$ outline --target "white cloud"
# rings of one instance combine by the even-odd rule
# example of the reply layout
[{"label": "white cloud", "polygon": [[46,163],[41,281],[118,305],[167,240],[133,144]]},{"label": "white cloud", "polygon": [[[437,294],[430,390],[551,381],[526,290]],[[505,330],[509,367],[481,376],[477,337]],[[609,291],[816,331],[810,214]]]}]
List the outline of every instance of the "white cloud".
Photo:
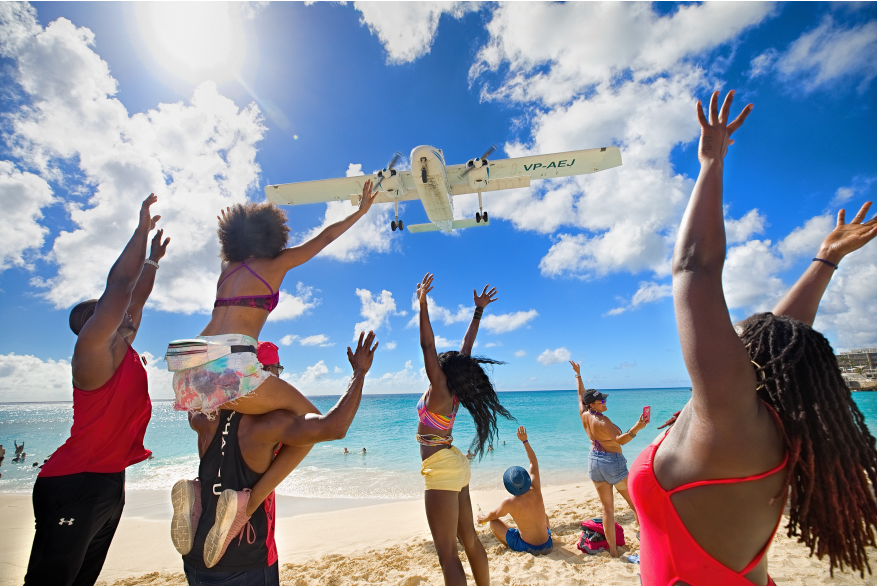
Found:
[{"label": "white cloud", "polygon": [[[372,372],[368,374],[363,389],[363,393],[410,393],[424,390],[428,384],[428,380],[423,369],[416,370],[409,359],[402,370],[376,375]],[[283,375],[283,378],[299,388],[304,393],[311,395],[327,394],[338,395],[346,389],[350,381],[349,376],[345,375],[335,378],[326,376],[329,371],[322,360],[315,365],[308,367],[304,373],[300,374]],[[344,369],[335,367],[332,372],[339,375],[345,373]]]},{"label": "white cloud", "polygon": [[280,296],[278,306],[269,315],[267,322],[274,322],[293,319],[302,315],[319,304],[321,300],[313,297],[313,287],[304,286],[300,281],[296,287],[297,295],[290,294],[284,290],[280,290]]},{"label": "white cloud", "polygon": [[753,235],[763,233],[766,225],[766,218],[756,209],[752,209],[740,219],[725,218],[726,240],[728,244],[743,242],[747,240]]},{"label": "white cloud", "polygon": [[634,309],[643,304],[656,301],[663,298],[672,296],[672,284],[659,284],[655,282],[641,282],[638,289],[632,297],[630,304],[615,308],[607,312],[607,315],[617,315],[629,310]]},{"label": "white cloud", "polygon": [[354,7],[362,13],[360,22],[367,25],[372,34],[377,35],[388,54],[388,63],[402,64],[413,61],[429,52],[437,30],[440,17],[444,14],[448,14],[458,19],[468,12],[480,9],[480,4],[476,2],[438,1],[422,1],[420,2],[355,2]]},{"label": "white cloud", "polygon": [[[660,14],[650,5],[627,3],[507,3],[496,8],[488,25],[489,41],[481,48],[469,76],[473,82],[489,79],[483,73],[493,70],[502,80],[496,88],[483,81],[482,98],[515,102],[533,106],[528,121],[532,129],[528,144],[508,143],[504,149],[511,156],[615,145],[621,147],[624,168],[563,180],[538,182],[530,189],[505,192],[502,198],[488,198],[485,206],[495,219],[509,219],[517,228],[549,234],[564,229],[539,264],[543,275],[589,277],[620,271],[637,272],[646,270],[662,276],[669,275],[669,259],[679,219],[694,183],[674,170],[669,160],[674,147],[696,140],[699,130],[691,108],[697,96],[715,85],[708,73],[691,63],[692,58],[735,40],[741,32],[763,21],[773,10],[773,4],[713,3],[681,6],[669,14]],[[463,216],[475,208],[474,198],[460,198]]]},{"label": "white cloud", "polygon": [[[324,360],[320,360],[315,364],[306,368],[304,372],[300,373],[291,373],[288,375],[284,374],[283,378],[306,394],[308,393],[308,389],[302,389],[313,384],[321,379],[330,372],[325,364]],[[344,388],[339,388],[338,393],[342,392]]]},{"label": "white cloud", "polygon": [[[43,360],[32,355],[19,355],[11,353],[7,355],[0,355],[0,402],[23,402],[72,401],[72,375],[70,362],[63,360]],[[172,380],[173,373],[156,364],[160,359],[148,353],[143,353],[147,361],[146,368],[149,384],[149,396],[154,399],[168,399],[173,397]]]},{"label": "white cloud", "polygon": [[281,345],[286,346],[290,346],[293,342],[299,338],[298,335],[293,335],[289,334],[291,335],[286,335],[281,338],[280,341]]},{"label": "white cloud", "polygon": [[[385,205],[373,205],[365,216],[361,218],[349,229],[329,245],[318,255],[346,262],[361,261],[371,252],[384,253],[391,251],[391,235],[390,226],[392,207]],[[329,202],[321,225],[308,232],[301,238],[301,242],[305,242],[316,236],[328,226],[346,218],[357,209],[348,202]]]},{"label": "white cloud", "polygon": [[523,357],[527,355],[526,351],[522,350],[519,350],[514,353],[514,356],[519,358]]},{"label": "white cloud", "polygon": [[[441,322],[447,325],[460,322],[466,322],[471,320],[474,310],[474,306],[469,306],[459,305],[457,310],[453,311],[438,305],[431,296],[427,296],[430,320],[433,324]],[[420,305],[415,293],[412,295],[411,308],[413,311],[412,319],[407,323],[406,328],[412,328],[419,326],[419,317]]]},{"label": "white cloud", "polygon": [[748,74],[751,78],[759,77],[768,73],[773,69],[779,54],[775,49],[772,48],[765,51],[753,58],[750,64],[750,70]]},{"label": "white cloud", "polygon": [[485,343],[485,348],[491,348],[499,346],[503,346],[501,345],[503,344],[495,342],[491,342],[486,344]]},{"label": "white cloud", "polygon": [[632,369],[636,367],[636,363],[635,361],[631,361],[629,362],[625,361],[614,367],[614,369],[619,370],[623,370]]},{"label": "white cloud", "polygon": [[460,348],[461,341],[457,340],[453,340],[447,339],[439,335],[435,335],[435,345],[437,349],[456,348]]},{"label": "white cloud", "polygon": [[504,314],[489,314],[484,316],[481,320],[480,326],[492,334],[500,334],[510,332],[520,328],[526,325],[540,314],[532,308],[531,310]]},{"label": "white cloud", "polygon": [[354,328],[354,333],[353,340],[358,340],[360,332],[376,331],[380,328],[388,324],[388,320],[390,316],[396,314],[396,305],[391,292],[383,290],[379,296],[375,297],[369,290],[356,288],[356,295],[360,298],[361,305],[360,314],[365,320],[356,324]]},{"label": "white cloud", "polygon": [[303,346],[318,346],[325,347],[334,346],[334,343],[330,343],[329,339],[326,335],[322,334],[318,334],[302,338],[299,342]]},{"label": "white cloud", "polygon": [[784,268],[783,260],[771,249],[771,240],[753,240],[728,248],[722,279],[726,300],[729,308],[757,308],[762,311],[769,310],[773,305],[784,294],[787,287],[775,274]]},{"label": "white cloud", "polygon": [[362,168],[362,164],[358,164],[350,163],[346,172],[346,177],[351,177],[364,175]]},{"label": "white cloud", "polygon": [[51,188],[45,180],[31,173],[20,171],[11,161],[0,161],[0,207],[3,211],[0,221],[0,234],[4,235],[0,241],[0,272],[11,266],[17,266],[32,270],[32,265],[25,259],[28,253],[38,254],[48,230],[38,222],[43,218],[42,209],[55,202]]},{"label": "white cloud", "polygon": [[543,353],[541,353],[537,359],[538,362],[546,366],[567,361],[570,359],[571,355],[570,351],[564,347],[553,350],[546,349]]},{"label": "white cloud", "polygon": [[877,74],[877,19],[846,28],[837,22],[829,15],[824,18],[819,26],[803,34],[790,45],[776,60],[775,67],[783,78],[800,82],[795,88],[802,88],[806,91],[813,91],[821,86],[836,88],[834,84],[844,78],[860,79],[858,90],[862,94]]},{"label": "white cloud", "polygon": [[[59,182],[71,196],[66,205],[74,230],[61,232],[53,243],[50,259],[57,265],[57,274],[45,280],[37,279],[31,283],[45,289],[43,296],[59,308],[102,293],[108,271],[134,230],[141,201],[153,190],[160,198],[153,210],[164,217],[160,224],[173,239],[149,304],[164,311],[207,312],[212,306],[218,267],[215,211],[225,206],[246,201],[247,193],[256,187],[261,168],[255,163],[256,145],[266,132],[258,109],[254,104],[242,109],[218,93],[215,84],[208,82],[196,87],[188,103],[165,104],[132,116],[114,96],[118,86],[107,65],[93,50],[94,34],[61,17],[43,29],[36,23],[34,10],[26,4],[4,3],[0,17],[0,51],[15,62],[14,75],[26,102],[7,114],[9,153],[45,180]],[[61,172],[61,164],[77,166],[78,173]],[[84,202],[75,199],[84,193]]]},{"label": "white cloud", "polygon": [[[877,176],[868,176],[860,175],[853,178],[850,185],[838,188],[835,193],[835,195],[830,204],[831,207],[836,207],[846,203],[854,197],[863,195],[869,191],[871,184],[877,181]],[[855,214],[854,210],[851,214]]]},{"label": "white cloud", "polygon": [[397,343],[395,341],[391,341],[389,342],[384,343],[380,346],[382,346],[384,350],[393,350],[397,347]]}]

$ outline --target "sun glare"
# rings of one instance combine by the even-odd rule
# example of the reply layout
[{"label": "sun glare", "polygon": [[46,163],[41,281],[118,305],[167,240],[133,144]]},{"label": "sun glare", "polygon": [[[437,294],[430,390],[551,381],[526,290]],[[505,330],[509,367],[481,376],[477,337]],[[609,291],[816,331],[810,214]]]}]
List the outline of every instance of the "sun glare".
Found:
[{"label": "sun glare", "polygon": [[206,80],[211,80],[221,83],[237,77],[244,61],[245,45],[244,30],[241,12],[235,4],[223,2],[139,2],[136,6],[137,22],[144,40],[157,62],[175,76],[196,84]]}]

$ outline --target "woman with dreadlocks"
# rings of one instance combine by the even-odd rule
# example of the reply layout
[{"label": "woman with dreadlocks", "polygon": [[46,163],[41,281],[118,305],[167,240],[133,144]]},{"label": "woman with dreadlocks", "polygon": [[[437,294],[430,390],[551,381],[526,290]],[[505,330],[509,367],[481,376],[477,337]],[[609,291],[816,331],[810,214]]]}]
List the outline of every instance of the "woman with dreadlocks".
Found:
[{"label": "woman with dreadlocks", "polygon": [[503,363],[489,359],[470,356],[485,306],[496,300],[496,288],[485,287],[480,295],[473,289],[475,311],[459,352],[453,351],[438,354],[428,312],[428,294],[432,289],[433,275],[427,274],[417,286],[417,298],[420,303],[420,337],[426,372],[431,385],[417,405],[419,420],[416,437],[420,447],[425,488],[426,513],[446,585],[466,585],[466,576],[457,551],[457,537],[463,545],[477,585],[490,585],[487,555],[475,531],[469,491],[470,470],[468,458],[452,445],[452,429],[459,405],[465,407],[475,420],[476,434],[470,445],[476,456],[482,456],[486,447],[497,438],[497,414],[511,420],[511,415],[500,403],[493,385],[481,365]]},{"label": "woman with dreadlocks", "polygon": [[698,155],[702,167],[679,230],[673,260],[674,303],[683,356],[692,381],[692,398],[669,429],[639,456],[630,473],[629,490],[638,511],[641,530],[641,576],[643,585],[771,585],[765,554],[776,532],[788,497],[790,506],[788,534],[796,536],[819,557],[829,555],[830,569],[849,567],[863,574],[868,566],[865,545],[874,545],[877,507],[869,484],[877,484],[877,449],[840,371],[829,342],[811,327],[823,292],[842,258],[877,236],[877,220],[864,221],[870,202],[846,225],[842,209],[835,229],[825,238],[816,257],[797,283],[770,313],[756,314],[735,327],[731,322],[722,289],[722,270],[726,252],[722,199],[723,160],[733,132],[739,128],[752,109],[751,103],[729,124],[732,91],[718,110],[718,91],[711,97],[709,121],[697,102],[701,133]]}]

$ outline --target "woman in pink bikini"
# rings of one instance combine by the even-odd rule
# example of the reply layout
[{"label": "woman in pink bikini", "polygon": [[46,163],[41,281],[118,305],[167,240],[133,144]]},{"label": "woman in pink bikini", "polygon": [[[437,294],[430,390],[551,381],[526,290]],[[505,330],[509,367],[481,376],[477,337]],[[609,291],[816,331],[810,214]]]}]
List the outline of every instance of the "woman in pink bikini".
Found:
[{"label": "woman in pink bikini", "polygon": [[462,543],[477,585],[490,585],[487,555],[476,533],[469,491],[470,472],[469,459],[453,445],[452,428],[460,404],[469,411],[475,422],[476,436],[469,445],[475,456],[482,456],[486,449],[497,437],[497,415],[512,420],[511,415],[500,403],[493,385],[481,364],[503,364],[490,359],[470,356],[485,306],[496,300],[496,288],[485,287],[480,296],[473,290],[475,312],[465,335],[460,351],[437,353],[429,316],[427,295],[432,289],[433,275],[427,274],[417,286],[417,298],[420,303],[420,338],[426,372],[431,385],[417,404],[418,422],[416,438],[419,444],[425,488],[426,513],[446,585],[466,585],[466,576],[457,551],[457,538]]},{"label": "woman in pink bikini", "polygon": [[701,134],[698,154],[701,170],[679,230],[673,260],[674,303],[682,351],[692,381],[692,400],[669,422],[672,426],[639,456],[631,468],[628,487],[639,516],[642,585],[771,585],[765,554],[774,537],[789,497],[789,535],[796,535],[820,557],[828,554],[831,568],[848,567],[863,573],[867,565],[865,546],[874,544],[877,510],[871,487],[877,484],[877,449],[844,381],[829,342],[811,327],[822,295],[841,259],[877,236],[877,218],[865,222],[869,201],[848,225],[841,209],[836,228],[826,237],[807,271],[770,313],[755,314],[735,326],[731,322],[722,289],[722,270],[726,252],[722,196],[723,160],[733,132],[740,127],[753,107],[749,104],[733,122],[728,123],[733,91],[718,110],[718,91],[711,98],[708,121],[697,103]]},{"label": "woman in pink bikini", "polygon": [[[209,323],[198,337],[185,343],[194,343],[192,347],[208,345],[211,360],[193,367],[174,371],[175,410],[201,412],[212,418],[221,408],[245,414],[266,414],[275,410],[288,410],[296,416],[321,413],[295,387],[262,368],[256,353],[259,335],[270,313],[278,307],[281,284],[288,271],[310,260],[341,235],[367,213],[377,193],[371,193],[372,184],[369,179],[364,185],[358,209],[345,219],[329,226],[312,239],[298,246],[286,248],[289,231],[285,212],[271,203],[236,205],[224,211],[218,219],[222,262],[213,312]],[[217,519],[224,517],[236,519],[234,528],[239,529],[239,518],[248,518],[309,452],[312,447],[283,446],[270,467],[250,492],[238,492],[236,501],[230,502],[225,513],[217,512]],[[172,494],[175,512],[172,533],[174,544],[181,553],[187,554],[194,531],[192,518],[199,510],[198,483],[183,479],[175,485]],[[233,536],[230,525],[218,531],[213,550],[208,566],[214,565]]]}]

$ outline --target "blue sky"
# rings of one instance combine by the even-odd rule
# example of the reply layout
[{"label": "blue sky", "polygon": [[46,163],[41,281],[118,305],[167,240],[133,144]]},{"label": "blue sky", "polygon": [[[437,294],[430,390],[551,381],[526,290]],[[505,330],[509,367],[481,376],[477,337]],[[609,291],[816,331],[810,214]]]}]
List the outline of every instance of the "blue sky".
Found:
[{"label": "blue sky", "polygon": [[[170,398],[169,377],[159,360],[169,340],[194,336],[206,323],[218,270],[215,214],[222,205],[264,198],[264,185],[343,176],[350,169],[379,170],[395,152],[426,143],[442,149],[449,163],[463,162],[497,143],[500,157],[618,145],[625,165],[611,171],[484,195],[492,226],[445,235],[390,232],[391,206],[379,206],[321,256],[287,274],[283,304],[261,335],[280,344],[285,376],[306,393],[340,393],[349,371],[344,351],[358,325],[375,328],[381,344],[366,391],[374,394],[425,390],[417,328],[411,326],[413,285],[428,271],[436,274],[434,329],[447,344],[459,343],[467,324],[472,288],[495,284],[500,300],[489,308],[476,352],[509,362],[493,371],[500,390],[565,389],[574,386],[566,357],[580,361],[589,386],[605,388],[688,386],[671,306],[669,264],[675,231],[697,173],[694,103],[716,89],[737,89],[736,111],[751,100],[756,106],[727,157],[725,197],[729,245],[725,274],[726,296],[736,319],[770,307],[807,265],[840,206],[852,210],[877,194],[877,99],[877,6],[870,3],[557,4],[367,3],[130,4],[70,3],[0,4],[0,203],[6,212],[0,246],[0,401],[69,399],[69,359],[75,339],[66,324],[70,306],[100,293],[108,268],[132,232],[140,201],[153,190],[171,243],[135,347],[154,358],[150,371],[153,398]],[[816,324],[838,349],[877,346],[877,245],[847,257],[826,295]],[[353,208],[341,203],[287,208],[295,243]],[[427,221],[419,202],[410,202],[401,211],[407,225]],[[475,215],[474,196],[455,200],[458,217]]]}]

